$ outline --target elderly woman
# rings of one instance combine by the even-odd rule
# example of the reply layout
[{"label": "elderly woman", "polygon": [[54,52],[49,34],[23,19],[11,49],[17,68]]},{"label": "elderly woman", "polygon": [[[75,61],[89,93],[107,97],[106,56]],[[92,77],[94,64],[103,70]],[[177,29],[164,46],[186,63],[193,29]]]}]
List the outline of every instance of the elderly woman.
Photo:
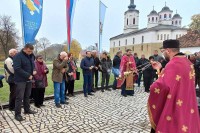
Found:
[{"label": "elderly woman", "polygon": [[74,61],[73,55],[70,53],[68,55],[69,60],[68,63],[69,70],[68,68],[67,75],[68,81],[66,82],[68,82],[66,86],[66,90],[65,91],[69,90],[68,91],[68,94],[66,95],[70,96],[74,96],[74,83],[76,79],[76,73],[77,67]]},{"label": "elderly woman", "polygon": [[34,102],[36,107],[41,108],[39,107],[44,106],[43,103],[44,99],[45,89],[48,85],[47,79],[47,75],[49,71],[46,65],[43,60],[43,57],[41,55],[37,55],[36,58],[35,63],[34,61],[35,67],[35,71],[36,69],[37,73],[38,74],[34,75],[34,79],[35,81],[33,85],[33,90],[32,88]]}]

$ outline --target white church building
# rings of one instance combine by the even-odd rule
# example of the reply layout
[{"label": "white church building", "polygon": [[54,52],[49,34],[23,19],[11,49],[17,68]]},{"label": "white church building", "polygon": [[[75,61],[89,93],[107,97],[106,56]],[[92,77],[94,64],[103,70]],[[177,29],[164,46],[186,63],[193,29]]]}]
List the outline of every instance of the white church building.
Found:
[{"label": "white church building", "polygon": [[161,10],[162,11],[158,12],[153,9],[147,16],[147,27],[142,29],[139,29],[139,10],[136,9],[136,5],[134,4],[134,0],[130,0],[130,6],[129,4],[128,9],[124,14],[124,32],[121,34],[110,38],[110,53],[112,58],[115,55],[118,50],[122,50],[124,52],[127,48],[131,49],[136,53],[137,53],[139,57],[144,53],[147,58],[151,55],[152,55],[154,50],[158,50],[158,52],[161,46],[163,41],[169,39],[175,39],[179,38],[184,35],[187,34],[187,28],[182,28],[182,17],[178,14],[173,14],[173,12],[170,8],[165,5]]}]

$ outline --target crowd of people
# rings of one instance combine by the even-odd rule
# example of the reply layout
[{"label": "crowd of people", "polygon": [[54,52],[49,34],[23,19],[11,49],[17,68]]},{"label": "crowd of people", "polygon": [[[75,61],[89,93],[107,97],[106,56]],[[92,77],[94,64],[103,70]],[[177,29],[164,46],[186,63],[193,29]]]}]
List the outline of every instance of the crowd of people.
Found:
[{"label": "crowd of people", "polygon": [[[163,47],[161,48],[162,56],[158,55],[158,51],[156,49],[153,55],[147,59],[143,54],[139,60],[137,53],[133,54],[131,49],[127,49],[125,53],[118,51],[112,61],[107,52],[103,52],[99,57],[96,50],[90,51],[86,51],[86,56],[81,60],[80,67],[82,69],[83,77],[83,89],[84,97],[93,96],[96,89],[100,89],[102,93],[106,90],[111,91],[109,86],[111,72],[114,76],[114,80],[112,84],[112,89],[115,90],[121,87],[121,95],[125,97],[130,96],[134,96],[134,88],[136,83],[139,88],[141,85],[141,79],[143,79],[144,91],[150,94],[148,101],[148,108],[150,119],[152,126],[152,132],[179,132],[182,130],[196,133],[200,131],[199,115],[196,101],[195,88],[198,84],[200,88],[200,56],[198,55],[185,57],[187,56],[180,52],[179,43],[177,40],[167,40],[163,42]],[[25,114],[35,114],[36,112],[30,109],[30,98],[34,98],[34,105],[38,108],[43,107],[45,89],[48,85],[47,75],[49,70],[43,59],[42,55],[33,55],[34,46],[28,43],[19,53],[16,49],[9,50],[9,56],[5,61],[4,66],[5,70],[5,78],[10,87],[9,106],[9,110],[15,111],[15,119],[19,121],[25,120],[24,119],[21,114],[21,108],[23,104]],[[54,92],[54,100],[56,108],[61,108],[61,104],[68,104],[68,96],[74,96],[74,82],[80,78],[77,65],[72,54],[70,53],[62,52],[53,60],[52,77]],[[188,122],[199,123],[199,126],[194,126]],[[99,86],[99,71],[101,74],[101,82]],[[183,115],[186,119],[181,119]],[[1,80],[4,76],[0,76]],[[172,121],[171,124],[167,122]]]}]

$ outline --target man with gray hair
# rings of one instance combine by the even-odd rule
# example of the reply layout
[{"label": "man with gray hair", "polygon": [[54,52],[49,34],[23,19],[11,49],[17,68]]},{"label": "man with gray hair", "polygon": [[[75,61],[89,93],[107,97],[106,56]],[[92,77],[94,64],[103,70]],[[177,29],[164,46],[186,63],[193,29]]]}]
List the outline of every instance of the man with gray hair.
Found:
[{"label": "man with gray hair", "polygon": [[9,57],[5,60],[4,64],[5,74],[6,80],[9,85],[10,89],[9,102],[9,109],[10,111],[14,111],[15,105],[15,100],[16,96],[15,92],[16,86],[14,82],[14,73],[13,62],[13,58],[17,53],[18,51],[15,49],[10,49],[9,52]]},{"label": "man with gray hair", "polygon": [[67,78],[66,72],[68,71],[68,64],[67,66],[68,58],[68,54],[65,52],[61,52],[56,59],[53,60],[53,65],[52,76],[52,80],[54,84],[54,94],[55,104],[57,108],[61,108],[61,105],[59,104],[68,104],[68,102],[66,102],[65,95],[65,82]]}]

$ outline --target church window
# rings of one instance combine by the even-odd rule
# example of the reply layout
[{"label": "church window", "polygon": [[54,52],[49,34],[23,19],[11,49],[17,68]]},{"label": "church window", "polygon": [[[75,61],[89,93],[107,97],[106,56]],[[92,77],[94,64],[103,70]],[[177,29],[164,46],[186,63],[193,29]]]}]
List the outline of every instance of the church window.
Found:
[{"label": "church window", "polygon": [[133,38],[133,45],[135,42],[135,38]]},{"label": "church window", "polygon": [[134,45],[132,48],[132,51],[134,51]]},{"label": "church window", "polygon": [[160,40],[163,40],[163,35],[161,34]]},{"label": "church window", "polygon": [[166,40],[166,34],[164,34],[164,40]]},{"label": "church window", "polygon": [[141,45],[141,51],[143,51],[143,45]]},{"label": "church window", "polygon": [[142,36],[142,43],[144,43],[144,36]]},{"label": "church window", "polygon": [[156,17],[156,23],[158,21],[158,17]]},{"label": "church window", "polygon": [[169,34],[167,34],[167,39],[169,39]]},{"label": "church window", "polygon": [[157,40],[159,40],[159,33],[157,36]]},{"label": "church window", "polygon": [[154,17],[152,17],[152,22],[154,22]]},{"label": "church window", "polygon": [[171,18],[171,14],[169,14],[169,18]]},{"label": "church window", "polygon": [[164,19],[168,18],[167,17],[167,14],[164,14]]},{"label": "church window", "polygon": [[120,45],[120,40],[119,42],[119,47]]},{"label": "church window", "polygon": [[173,20],[172,22],[172,26],[174,24]]},{"label": "church window", "polygon": [[127,38],[125,41],[125,45],[127,45]]},{"label": "church window", "polygon": [[133,24],[135,24],[135,18],[133,18]]},{"label": "church window", "polygon": [[176,20],[175,22],[176,26],[178,23]]},{"label": "church window", "polygon": [[148,20],[150,23],[150,18]]},{"label": "church window", "polygon": [[162,17],[162,15],[160,15],[160,20]]},{"label": "church window", "polygon": [[128,24],[128,18],[127,20],[127,26]]}]

